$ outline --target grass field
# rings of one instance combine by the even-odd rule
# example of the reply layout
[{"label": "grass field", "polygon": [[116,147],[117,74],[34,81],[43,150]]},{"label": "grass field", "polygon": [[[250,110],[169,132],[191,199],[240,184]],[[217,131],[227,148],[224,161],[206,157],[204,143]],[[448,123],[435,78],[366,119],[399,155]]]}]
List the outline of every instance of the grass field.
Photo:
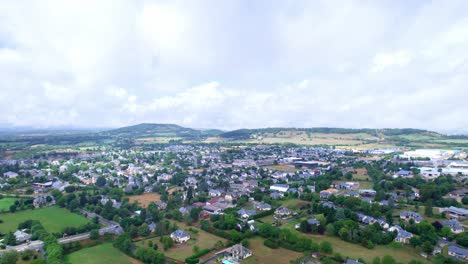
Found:
[{"label": "grass field", "polygon": [[0,232],[4,233],[17,230],[18,224],[27,220],[37,220],[41,222],[45,229],[49,232],[60,232],[66,227],[77,227],[85,224],[89,221],[86,218],[80,215],[72,213],[66,209],[57,207],[49,207],[41,209],[22,211],[21,212],[0,214],[0,219],[4,220],[0,225]]},{"label": "grass field", "polygon": [[[174,244],[174,246],[168,250],[163,252],[165,255],[171,258],[178,260],[184,260],[188,257],[194,254],[193,250],[193,246],[196,245],[201,249],[212,248],[218,241],[222,241],[226,245],[226,240],[220,237],[216,236],[197,228],[191,227],[198,230],[198,234],[192,233],[194,232],[186,231],[190,234],[191,238],[187,243],[178,244]],[[164,249],[159,240],[159,238],[152,238],[136,242],[136,246],[148,248],[148,241],[153,241],[153,243],[157,243],[160,250]],[[182,223],[177,222],[178,227],[185,230],[189,227]]]},{"label": "grass field", "polygon": [[72,264],[100,264],[104,263],[121,264],[140,264],[141,262],[137,260],[131,258],[121,252],[117,249],[113,247],[109,242],[105,244],[99,245],[94,247],[83,249],[68,255],[68,261]]},{"label": "grass field", "polygon": [[254,238],[249,240],[250,245],[248,247],[252,250],[253,254],[252,256],[242,261],[242,264],[265,263],[291,263],[289,262],[303,256],[303,253],[296,252],[282,248],[274,249],[269,248],[263,245],[263,239],[258,237]]},{"label": "grass field", "polygon": [[0,199],[0,212],[7,211],[9,211],[10,206],[14,204],[14,203],[17,199],[16,198],[6,197],[2,199]]},{"label": "grass field", "polygon": [[160,201],[160,195],[156,193],[146,193],[144,194],[132,196],[129,196],[129,202],[132,203],[135,201],[137,201],[141,206],[146,207],[152,202],[156,202]]},{"label": "grass field", "polygon": [[302,234],[311,238],[315,242],[319,243],[325,240],[331,242],[333,246],[334,252],[339,252],[343,256],[350,257],[356,259],[360,258],[364,259],[368,263],[372,263],[372,260],[376,257],[381,257],[387,255],[391,255],[400,262],[407,263],[412,260],[418,260],[424,263],[428,263],[430,262],[420,256],[420,251],[412,249],[407,246],[403,246],[399,248],[395,248],[389,245],[383,246],[377,246],[373,249],[369,249],[365,248],[360,245],[353,244],[342,240],[336,237],[310,234]]}]

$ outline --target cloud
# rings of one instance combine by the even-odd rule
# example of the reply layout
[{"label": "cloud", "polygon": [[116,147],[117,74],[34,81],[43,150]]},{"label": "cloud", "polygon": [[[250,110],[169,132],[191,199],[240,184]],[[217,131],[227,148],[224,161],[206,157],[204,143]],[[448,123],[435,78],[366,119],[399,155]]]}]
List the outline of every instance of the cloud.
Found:
[{"label": "cloud", "polygon": [[468,80],[468,19],[463,11],[468,8],[466,1],[379,2],[287,1],[275,4],[246,1],[202,1],[194,3],[183,1],[61,1],[49,0],[24,3],[20,1],[2,1],[0,5],[0,123],[15,126],[24,125],[42,127],[69,126],[98,127],[121,126],[144,122],[175,123],[192,127],[211,127],[229,129],[246,127],[285,126],[305,127],[318,126],[363,127],[413,127],[447,131],[462,131],[468,124],[462,113],[468,113],[466,84]]}]

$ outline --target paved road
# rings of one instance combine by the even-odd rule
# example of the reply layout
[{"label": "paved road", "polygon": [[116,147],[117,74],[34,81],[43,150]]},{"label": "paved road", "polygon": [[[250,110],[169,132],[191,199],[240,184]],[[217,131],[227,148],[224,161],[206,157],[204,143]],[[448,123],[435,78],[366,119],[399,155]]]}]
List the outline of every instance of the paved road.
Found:
[{"label": "paved road", "polygon": [[89,233],[84,233],[76,235],[64,237],[60,238],[57,240],[59,244],[65,244],[77,241],[79,241],[87,239],[90,237],[90,233],[88,232]]},{"label": "paved road", "polygon": [[8,247],[4,250],[0,250],[0,255],[4,253],[3,252],[11,250],[15,250],[18,252],[22,252],[28,250],[42,250],[44,244],[43,241],[38,240],[36,241],[31,241],[31,242],[15,246],[6,246]]}]

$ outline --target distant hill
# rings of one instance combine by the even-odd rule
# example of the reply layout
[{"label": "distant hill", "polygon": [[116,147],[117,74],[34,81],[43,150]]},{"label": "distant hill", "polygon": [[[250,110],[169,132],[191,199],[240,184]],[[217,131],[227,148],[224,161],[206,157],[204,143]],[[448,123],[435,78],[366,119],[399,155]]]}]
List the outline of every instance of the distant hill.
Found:
[{"label": "distant hill", "polygon": [[399,136],[419,134],[423,134],[437,136],[441,136],[438,133],[425,130],[417,129],[406,128],[400,129],[371,129],[367,128],[359,129],[337,128],[322,127],[312,128],[284,128],[279,127],[275,128],[246,129],[235,130],[223,133],[218,136],[228,139],[235,139],[239,140],[251,138],[252,136],[260,134],[275,134],[289,132],[319,133],[322,134],[366,134],[377,137],[384,136]]},{"label": "distant hill", "polygon": [[213,129],[204,130],[200,130],[188,128],[173,124],[161,124],[147,123],[137,124],[139,125],[128,126],[99,133],[104,136],[119,137],[137,138],[154,137],[178,137],[187,139],[188,138],[196,138],[210,136],[216,136],[222,133],[222,131]]}]

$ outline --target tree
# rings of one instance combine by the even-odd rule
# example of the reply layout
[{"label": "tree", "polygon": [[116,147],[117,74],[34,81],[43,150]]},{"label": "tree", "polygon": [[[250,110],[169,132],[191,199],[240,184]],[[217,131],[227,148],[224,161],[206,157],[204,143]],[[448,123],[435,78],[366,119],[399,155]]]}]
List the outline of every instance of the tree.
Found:
[{"label": "tree", "polygon": [[396,261],[392,256],[386,255],[382,258],[381,264],[395,264],[396,262]]},{"label": "tree", "polygon": [[466,196],[462,198],[462,202],[464,205],[468,205],[468,196]]},{"label": "tree", "polygon": [[456,242],[460,245],[464,247],[468,247],[468,233],[466,232],[459,234],[456,239]]},{"label": "tree", "polygon": [[99,237],[99,231],[97,230],[92,230],[90,233],[90,239],[95,240],[97,240]]},{"label": "tree", "polygon": [[16,238],[14,234],[11,231],[7,233],[4,238],[4,244],[12,246],[16,245]]},{"label": "tree", "polygon": [[144,223],[138,228],[138,235],[144,237],[149,235],[150,234],[150,230],[148,224]]},{"label": "tree", "polygon": [[18,259],[18,254],[17,252],[13,250],[10,250],[3,253],[0,259],[0,264],[16,264],[16,263]]},{"label": "tree", "polygon": [[106,177],[100,176],[96,181],[96,183],[95,183],[97,187],[101,188],[105,186],[107,182],[105,178]]},{"label": "tree", "polygon": [[427,253],[428,254],[432,253],[434,249],[433,245],[428,241],[426,241],[422,244],[421,248],[422,247],[423,252]]},{"label": "tree", "polygon": [[323,253],[329,254],[333,253],[333,251],[332,244],[330,242],[326,241],[322,241],[320,244],[320,251]]}]

